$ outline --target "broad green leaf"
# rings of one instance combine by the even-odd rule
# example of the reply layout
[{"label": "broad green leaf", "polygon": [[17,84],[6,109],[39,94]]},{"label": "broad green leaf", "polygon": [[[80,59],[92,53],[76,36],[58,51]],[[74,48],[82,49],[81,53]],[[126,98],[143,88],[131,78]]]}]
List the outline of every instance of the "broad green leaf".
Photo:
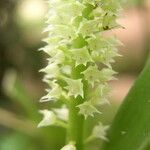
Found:
[{"label": "broad green leaf", "polygon": [[129,92],[118,112],[110,129],[108,133],[108,136],[109,142],[105,142],[102,148],[102,150],[144,150],[146,145],[150,139],[150,58],[146,66],[133,86]]}]

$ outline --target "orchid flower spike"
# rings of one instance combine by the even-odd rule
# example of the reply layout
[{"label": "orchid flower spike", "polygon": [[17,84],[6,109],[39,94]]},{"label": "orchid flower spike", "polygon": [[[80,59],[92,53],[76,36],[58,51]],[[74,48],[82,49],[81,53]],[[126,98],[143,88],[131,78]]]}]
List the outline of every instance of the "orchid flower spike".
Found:
[{"label": "orchid flower spike", "polygon": [[[72,130],[72,126],[80,126],[76,123],[78,122],[70,123],[73,119],[70,117],[83,118],[94,117],[95,114],[101,114],[98,107],[104,104],[109,104],[109,94],[110,88],[108,82],[115,79],[114,76],[117,73],[113,70],[112,65],[115,61],[115,57],[120,56],[116,47],[122,45],[115,37],[111,36],[112,37],[105,36],[105,31],[120,27],[120,26],[117,22],[118,15],[121,9],[119,0],[52,0],[48,0],[49,10],[46,19],[47,26],[44,30],[48,36],[42,41],[46,42],[46,46],[39,49],[48,55],[48,65],[40,71],[45,73],[43,81],[47,83],[48,87],[46,95],[41,98],[40,102],[60,102],[58,103],[66,106],[59,109],[54,108],[51,110],[43,110],[39,112],[44,115],[44,119],[40,122],[39,127],[43,126],[54,125],[61,121],[61,123],[69,123],[68,130]],[[106,139],[104,130],[108,129],[100,124],[95,127],[92,134],[96,137]],[[77,134],[72,134],[70,141],[75,141],[76,145],[69,144],[60,150],[76,150],[77,141]],[[71,131],[69,131],[70,135]]]}]

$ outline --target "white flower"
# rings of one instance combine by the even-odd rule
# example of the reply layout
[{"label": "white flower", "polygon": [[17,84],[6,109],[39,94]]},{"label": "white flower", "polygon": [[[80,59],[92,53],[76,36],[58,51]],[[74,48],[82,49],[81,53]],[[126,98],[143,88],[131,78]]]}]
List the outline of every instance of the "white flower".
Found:
[{"label": "white flower", "polygon": [[60,150],[76,150],[76,147],[72,144],[69,144],[65,146]]},{"label": "white flower", "polygon": [[43,119],[38,125],[38,127],[48,126],[53,125],[56,123],[57,119],[56,115],[51,111],[44,109],[46,110],[42,110],[38,111],[42,114],[43,114]]},{"label": "white flower", "polygon": [[62,74],[63,73],[69,75],[71,74],[71,66],[67,65],[65,65],[61,67]]},{"label": "white flower", "polygon": [[41,72],[45,72],[46,73],[45,77],[48,79],[55,78],[59,76],[59,68],[57,64],[56,63],[52,63],[50,64],[46,67],[40,70]]},{"label": "white flower", "polygon": [[58,50],[57,51],[56,55],[51,58],[48,59],[49,63],[49,64],[56,63],[54,64],[59,64],[63,63],[64,59],[65,61],[65,56],[63,52],[64,51]]},{"label": "white flower", "polygon": [[52,88],[47,90],[48,94],[44,96],[40,99],[40,102],[55,101],[59,99],[61,97],[62,93],[63,92],[61,87],[56,83],[54,82],[56,82],[55,79],[52,83],[50,80],[50,83],[49,83],[51,87]]},{"label": "white flower", "polygon": [[87,47],[82,47],[84,48],[76,49],[71,50],[72,55],[74,60],[75,60],[75,66],[77,66],[81,64],[85,65],[86,66],[88,62],[93,62],[93,61],[88,51]]},{"label": "white flower", "polygon": [[99,27],[100,21],[101,20],[97,19],[91,20],[83,19],[82,23],[80,24],[79,31],[77,31],[83,35],[83,37],[92,36],[94,32],[98,32],[99,30],[98,25]]},{"label": "white flower", "polygon": [[81,96],[83,99],[84,95],[83,90],[83,86],[82,79],[75,79],[77,80],[69,78],[65,78],[63,79],[67,82],[68,86],[64,87],[68,90],[68,95],[70,96],[74,96],[76,99],[77,96]]},{"label": "white flower", "polygon": [[94,66],[89,66],[86,70],[81,73],[84,74],[85,79],[93,86],[91,87],[94,87],[94,83],[97,82],[99,82],[100,74],[100,72],[97,66],[96,65]]},{"label": "white flower", "polygon": [[96,65],[94,66],[89,66],[86,70],[81,73],[84,74],[85,79],[92,85],[93,88],[94,86],[94,84],[97,83],[103,83],[114,79],[116,79],[112,76],[117,73],[110,68],[104,68],[101,70],[100,71]]},{"label": "white flower", "polygon": [[58,118],[64,121],[68,121],[69,110],[65,107],[67,106],[62,106],[64,107],[57,109],[59,108],[55,109],[57,108],[53,109],[53,110],[55,114],[56,114]]},{"label": "white flower", "polygon": [[92,116],[93,118],[95,112],[96,113],[100,113],[100,114],[102,113],[98,111],[91,103],[92,102],[85,102],[77,106],[80,110],[79,113],[80,114],[84,115],[85,116],[85,120],[88,116]]},{"label": "white flower", "polygon": [[99,84],[96,86],[92,89],[90,89],[94,92],[89,93],[88,98],[91,102],[93,104],[98,106],[101,105],[105,104],[109,104],[108,98],[109,96],[110,90],[110,86],[109,88],[108,84]]},{"label": "white flower", "polygon": [[101,122],[96,126],[94,128],[92,134],[93,137],[102,139],[106,141],[108,141],[107,137],[106,136],[106,132],[109,128],[109,126],[108,125],[104,126]]}]

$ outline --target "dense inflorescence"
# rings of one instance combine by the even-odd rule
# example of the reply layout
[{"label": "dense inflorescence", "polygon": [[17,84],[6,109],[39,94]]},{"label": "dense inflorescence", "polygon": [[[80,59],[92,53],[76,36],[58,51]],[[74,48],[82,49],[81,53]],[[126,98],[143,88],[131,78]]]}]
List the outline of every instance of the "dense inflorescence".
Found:
[{"label": "dense inflorescence", "polygon": [[[67,128],[68,115],[69,111],[68,109],[70,101],[81,101],[75,106],[78,110],[79,115],[84,115],[85,119],[90,116],[94,116],[95,113],[102,113],[96,108],[108,102],[110,88],[107,81],[114,79],[113,75],[116,74],[111,65],[114,61],[114,58],[119,55],[116,47],[121,44],[115,37],[105,36],[105,32],[119,26],[116,21],[120,10],[120,4],[118,0],[48,0],[49,10],[46,22],[48,25],[43,32],[48,32],[48,37],[44,40],[47,44],[46,46],[40,49],[41,50],[48,54],[48,66],[41,70],[45,75],[43,81],[47,83],[49,87],[47,90],[47,95],[42,97],[40,101],[42,102],[53,101],[55,102],[60,101],[63,105],[61,109],[43,110],[39,111],[45,116],[38,126],[59,125]],[[108,127],[100,124],[94,128],[91,137],[100,138],[107,140],[105,136],[105,131]],[[70,150],[76,149],[72,143],[77,141],[70,141],[70,143],[61,150],[66,150],[70,148]]]}]

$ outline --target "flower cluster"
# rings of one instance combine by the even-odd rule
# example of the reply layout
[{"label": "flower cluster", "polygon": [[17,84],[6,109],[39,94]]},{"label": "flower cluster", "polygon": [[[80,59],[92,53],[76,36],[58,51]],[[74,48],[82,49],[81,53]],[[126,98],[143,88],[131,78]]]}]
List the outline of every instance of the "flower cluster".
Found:
[{"label": "flower cluster", "polygon": [[[43,81],[47,83],[49,87],[47,90],[46,96],[42,97],[40,101],[42,102],[53,101],[60,101],[68,103],[73,100],[75,101],[78,97],[79,98],[83,99],[83,103],[75,107],[79,107],[79,114],[84,115],[86,119],[89,116],[94,116],[95,113],[100,113],[97,108],[99,106],[108,103],[108,99],[110,88],[107,82],[115,78],[112,76],[117,73],[112,69],[111,65],[114,61],[114,57],[119,56],[116,46],[122,44],[114,37],[107,37],[103,34],[107,31],[120,26],[116,22],[120,8],[120,4],[118,0],[114,1],[115,0],[49,0],[48,3],[50,8],[48,13],[46,22],[48,25],[43,32],[48,32],[48,37],[44,40],[47,44],[46,46],[40,49],[49,55],[48,64],[44,69],[40,70],[45,73]],[[63,122],[67,122],[67,105],[59,111],[53,110],[54,111],[45,110],[39,111],[44,115],[44,119],[42,121],[39,125],[40,127],[43,126],[52,125],[56,123],[59,124],[59,119],[63,121]],[[71,144],[70,149],[74,150],[75,149]],[[104,132],[102,136],[104,140],[104,136]],[[67,150],[67,147],[62,149]],[[98,126],[94,129],[97,130]],[[97,136],[101,137],[100,135]]]}]

